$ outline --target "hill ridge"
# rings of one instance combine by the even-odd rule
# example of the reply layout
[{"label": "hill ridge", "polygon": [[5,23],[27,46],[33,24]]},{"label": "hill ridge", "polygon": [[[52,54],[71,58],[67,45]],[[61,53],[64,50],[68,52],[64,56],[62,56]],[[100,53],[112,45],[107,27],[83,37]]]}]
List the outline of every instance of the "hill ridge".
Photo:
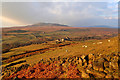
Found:
[{"label": "hill ridge", "polygon": [[41,23],[31,24],[33,25],[29,25],[26,27],[38,26],[58,26],[69,27],[68,25],[56,23],[51,23],[39,22]]}]

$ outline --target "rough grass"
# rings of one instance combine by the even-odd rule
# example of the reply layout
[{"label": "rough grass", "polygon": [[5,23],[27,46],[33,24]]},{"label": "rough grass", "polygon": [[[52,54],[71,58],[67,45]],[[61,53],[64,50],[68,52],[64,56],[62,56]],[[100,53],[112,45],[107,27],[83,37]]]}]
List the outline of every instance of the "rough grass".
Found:
[{"label": "rough grass", "polygon": [[[21,66],[22,64],[26,64],[26,62],[22,62],[22,61],[25,61],[25,59],[16,60],[17,60],[6,64],[2,64],[2,67],[7,67],[7,66],[14,66],[14,67],[18,67]],[[21,62],[21,63],[20,62]]]},{"label": "rough grass", "polygon": [[[109,54],[116,53],[117,55],[118,51],[118,37],[114,37],[116,38],[111,38],[110,40],[112,41],[108,42],[109,39],[102,40],[89,40],[82,42],[76,41],[78,42],[70,42],[73,43],[77,43],[75,44],[74,44],[62,47],[58,47],[53,49],[52,48],[44,53],[43,54],[39,54],[39,53],[35,55],[28,57],[26,57],[18,60],[22,60],[22,59],[26,60],[26,63],[29,64],[34,65],[32,64],[38,63],[41,59],[54,58],[59,56],[64,57],[79,56],[84,54],[85,55],[86,55],[90,53],[98,54],[96,53],[105,54]],[[28,50],[32,50],[37,49],[48,46],[49,45],[38,44],[40,45],[33,45],[22,47],[12,49],[10,52],[3,54],[4,58],[6,56],[8,57],[12,55],[15,55],[16,53],[19,54],[23,52],[22,51]],[[82,47],[82,45],[87,45],[87,48]],[[97,44],[99,42],[104,42],[101,44]],[[94,42],[95,44],[93,44]],[[67,53],[66,51],[67,49]],[[19,53],[18,52],[19,50]]]},{"label": "rough grass", "polygon": [[[72,38],[78,37],[91,36],[91,35],[93,36],[97,35],[95,36],[107,35],[112,34],[110,35],[115,34],[117,34],[117,29],[103,28],[84,28],[68,27],[57,27],[53,26],[55,27],[27,27],[11,28],[3,28],[3,34],[2,32],[3,36],[2,34],[3,38],[3,43],[12,43],[17,42],[21,43],[22,42],[24,43],[29,40],[29,41],[35,39],[36,39],[36,37],[42,38],[40,37],[45,38],[51,37],[58,38],[62,38],[68,36]],[[22,31],[28,31],[30,32],[22,33],[8,33],[8,31],[19,31],[17,32]],[[41,32],[45,31],[45,33],[44,34]]]},{"label": "rough grass", "polygon": [[[48,51],[43,54],[40,54],[34,55],[30,57],[26,58],[27,63],[29,64],[38,62],[40,59],[46,59],[52,57],[52,58],[60,56],[63,57],[77,56],[84,55],[82,54],[86,55],[90,53],[94,53],[98,54],[96,53],[105,54],[117,53],[116,54],[118,53],[118,46],[117,37],[112,39],[111,38],[111,42],[109,42],[106,40],[96,40],[81,42],[83,43],[79,42],[78,44],[74,45],[67,46],[60,48],[56,48],[53,52],[53,50]],[[96,43],[98,42],[103,42],[103,44],[94,44],[92,43]],[[87,48],[83,48],[82,45],[86,45],[88,46]],[[68,52],[65,51],[68,50]]]},{"label": "rough grass", "polygon": [[2,57],[10,57],[10,56],[24,53],[25,51],[36,50],[43,48],[47,46],[48,46],[50,45],[40,44],[32,44],[32,45],[21,47],[11,49],[10,52],[8,52],[4,54],[2,54]]}]

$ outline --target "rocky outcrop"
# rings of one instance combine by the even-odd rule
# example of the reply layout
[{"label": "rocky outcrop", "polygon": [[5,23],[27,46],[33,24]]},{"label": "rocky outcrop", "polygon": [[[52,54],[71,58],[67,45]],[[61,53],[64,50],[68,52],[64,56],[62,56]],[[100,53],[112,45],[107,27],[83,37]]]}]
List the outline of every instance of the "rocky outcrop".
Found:
[{"label": "rocky outcrop", "polygon": [[[40,60],[39,63],[33,66],[28,67],[27,65],[28,68],[19,68],[19,70],[12,70],[16,72],[12,74],[9,74],[9,78],[12,79],[15,77],[22,78],[22,77],[26,78],[28,77],[28,78],[32,78],[36,77],[45,78],[49,77],[52,78],[94,78],[92,77],[97,78],[117,78],[118,80],[119,76],[118,74],[119,72],[118,67],[118,63],[119,55],[113,54],[109,55],[109,56],[106,54],[87,54],[89,55],[84,55],[71,57],[67,58],[63,58],[59,56],[56,58],[50,58],[45,60],[43,59]],[[30,77],[27,76],[30,75],[32,76]],[[38,73],[40,74],[42,75],[38,75]],[[34,75],[32,74],[36,74],[36,76]],[[4,67],[3,70],[5,71]],[[44,76],[44,77],[42,76],[43,74]],[[13,71],[8,71],[11,72]],[[2,73],[5,74],[7,73]],[[25,67],[24,65],[23,67]],[[52,71],[52,75],[51,73]],[[19,74],[20,73],[22,74]],[[17,74],[19,75],[16,75]]]}]

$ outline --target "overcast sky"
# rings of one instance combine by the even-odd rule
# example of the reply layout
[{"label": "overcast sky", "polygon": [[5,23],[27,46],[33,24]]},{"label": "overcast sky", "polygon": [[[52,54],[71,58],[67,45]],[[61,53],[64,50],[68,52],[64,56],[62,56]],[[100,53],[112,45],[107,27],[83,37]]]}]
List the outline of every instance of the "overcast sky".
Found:
[{"label": "overcast sky", "polygon": [[64,24],[69,25],[75,27],[85,27],[89,26],[104,25],[115,27],[119,26],[118,25],[118,3],[116,2],[106,3],[108,2],[4,2],[2,5],[2,15],[3,27],[19,26],[24,25],[33,24],[41,22],[56,23]]}]

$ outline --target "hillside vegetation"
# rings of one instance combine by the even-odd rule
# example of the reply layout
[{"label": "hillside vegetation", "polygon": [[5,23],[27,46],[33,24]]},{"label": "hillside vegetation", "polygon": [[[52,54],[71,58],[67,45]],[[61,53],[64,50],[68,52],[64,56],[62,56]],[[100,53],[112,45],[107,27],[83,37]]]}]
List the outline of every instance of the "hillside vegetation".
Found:
[{"label": "hillside vegetation", "polygon": [[[36,53],[35,54],[28,56],[26,56],[20,59],[14,60],[13,61],[3,65],[3,71],[7,71],[6,75],[10,77],[8,78],[16,78],[13,76],[17,76],[17,78],[24,78],[22,77],[29,78],[56,78],[54,77],[61,78],[94,78],[118,78],[118,65],[118,59],[119,55],[118,54],[120,51],[118,51],[118,37],[113,37],[115,38],[100,40],[89,40],[81,42],[82,41],[67,41],[63,43],[57,44],[56,43],[52,42],[39,44],[40,45],[33,45],[27,46],[11,49],[11,51],[2,55],[7,59],[3,60],[3,64],[5,60],[12,59],[15,57],[16,57],[25,52],[26,52],[26,54],[32,53]],[[24,72],[30,71],[33,70],[33,72],[28,73],[32,76],[27,77],[28,75],[27,73],[26,76]],[[95,59],[90,60],[88,57],[88,56],[92,57],[89,55],[92,55]],[[40,69],[40,72],[36,72],[36,71],[39,67]],[[20,52],[15,54],[14,55],[15,51],[22,51]],[[109,64],[112,62],[112,58],[114,58],[113,60],[113,64]],[[66,46],[58,46],[59,45],[63,45],[63,44]],[[85,45],[88,47],[83,47],[83,45]],[[12,69],[14,69],[13,71],[9,71]],[[43,76],[43,72],[46,75]],[[65,45],[66,44],[67,44],[70,43],[69,45]],[[91,60],[93,62],[90,64]],[[110,66],[114,66],[112,67],[110,69]],[[42,75],[37,75],[39,73]],[[100,45],[99,42],[102,42]],[[12,72],[10,75],[9,72]],[[99,64],[99,60],[101,61]],[[46,73],[46,69],[47,71],[47,75]],[[97,61],[98,63],[94,62]],[[41,70],[42,68],[44,71]],[[50,69],[50,71],[48,70],[47,69]],[[110,40],[110,42],[107,41]],[[53,47],[53,43],[54,43],[54,45]],[[20,71],[17,70],[20,69]],[[33,75],[36,74],[36,76]],[[44,50],[43,52],[41,51]],[[52,44],[52,48],[51,46]],[[55,46],[56,44],[57,46]],[[59,59],[60,57],[60,61]],[[115,58],[115,62],[114,60]],[[100,71],[99,69],[100,67]],[[12,56],[13,55],[15,56]],[[80,61],[82,62],[79,62]],[[73,68],[74,67],[76,68]],[[74,76],[71,76],[72,75]]]},{"label": "hillside vegetation", "polygon": [[117,34],[117,29],[103,28],[80,28],[74,27],[58,26],[52,26],[48,27],[48,26],[43,27],[39,26],[34,26],[30,27],[19,27],[7,28],[3,28],[2,41],[3,45],[2,43],[3,49],[2,48],[3,53],[4,53],[8,52],[10,49],[22,46],[25,46],[33,44],[39,44],[43,43],[47,41],[53,41],[60,38],[70,37],[72,41],[82,41],[90,39],[104,39],[116,36]]},{"label": "hillside vegetation", "polygon": [[14,79],[16,80],[21,79],[31,79],[50,78],[54,78],[52,79],[61,78],[90,78],[95,79],[100,78],[119,79],[119,62],[120,62],[119,58],[120,56],[119,43],[118,31],[117,29],[107,28],[95,28],[70,27],[66,25],[54,24],[47,23],[45,24],[40,23],[36,24],[23,27],[19,27],[3,28],[3,36],[2,42],[0,45],[2,45],[2,74],[2,78],[3,80]]}]

